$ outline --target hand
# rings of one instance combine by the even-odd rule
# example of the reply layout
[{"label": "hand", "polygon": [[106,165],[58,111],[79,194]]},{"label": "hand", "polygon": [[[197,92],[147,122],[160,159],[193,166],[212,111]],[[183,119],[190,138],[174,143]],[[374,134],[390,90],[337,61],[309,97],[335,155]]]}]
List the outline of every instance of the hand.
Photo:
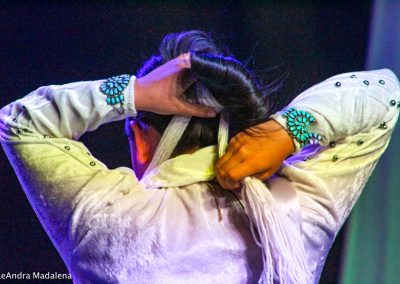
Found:
[{"label": "hand", "polygon": [[135,103],[136,109],[165,115],[178,114],[190,116],[207,117],[213,117],[217,114],[211,108],[197,104],[193,104],[186,102],[183,96],[186,89],[195,81],[189,77],[188,70],[190,67],[190,53],[185,53],[171,60],[155,69],[151,72],[143,77],[139,78],[135,81]]},{"label": "hand", "polygon": [[241,187],[241,180],[248,176],[253,176],[261,180],[266,180],[278,170],[285,158],[294,152],[294,145],[292,139],[286,131],[275,120],[270,120],[266,122],[256,125],[238,134],[230,140],[226,154],[219,159],[216,165],[217,177],[218,181],[223,188],[228,189],[237,189]]}]

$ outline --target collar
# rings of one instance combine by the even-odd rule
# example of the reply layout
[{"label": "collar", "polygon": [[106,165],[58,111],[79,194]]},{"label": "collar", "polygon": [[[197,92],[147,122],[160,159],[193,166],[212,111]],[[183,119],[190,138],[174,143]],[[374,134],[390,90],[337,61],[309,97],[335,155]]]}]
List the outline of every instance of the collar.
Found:
[{"label": "collar", "polygon": [[165,161],[151,171],[139,181],[142,183],[148,188],[173,187],[183,186],[203,181],[209,181],[214,179],[216,175],[215,172],[215,165],[217,161],[217,146],[215,145],[202,148],[191,154],[184,154]]}]

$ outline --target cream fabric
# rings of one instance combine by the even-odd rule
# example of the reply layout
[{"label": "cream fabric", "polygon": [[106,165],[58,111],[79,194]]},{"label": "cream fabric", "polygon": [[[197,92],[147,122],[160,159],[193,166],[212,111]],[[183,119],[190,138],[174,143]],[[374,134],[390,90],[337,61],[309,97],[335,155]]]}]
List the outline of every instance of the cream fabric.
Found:
[{"label": "cream fabric", "polygon": [[[102,81],[80,82],[64,85],[43,87],[3,108],[0,112],[0,138],[4,149],[34,210],[73,276],[75,283],[208,283],[255,283],[259,278],[262,267],[261,253],[252,236],[249,221],[240,203],[231,192],[222,190],[213,182],[205,182],[214,179],[213,167],[217,151],[214,145],[193,153],[168,160],[160,165],[146,183],[139,182],[131,169],[123,167],[111,169],[92,156],[86,147],[76,140],[85,132],[94,130],[102,124],[136,115],[132,78],[126,92],[126,103],[121,111],[106,104],[105,97],[98,88]],[[311,112],[318,121],[314,129],[324,137],[321,145],[313,145],[299,150],[286,160],[277,174],[266,183],[281,207],[293,221],[300,225],[308,263],[314,282],[318,282],[326,256],[335,237],[357,199],[376,163],[386,147],[398,117],[399,108],[390,104],[391,100],[400,101],[400,83],[389,69],[343,74],[330,78],[300,94],[289,106]],[[274,118],[284,126],[282,118],[277,114]],[[157,189],[159,180],[168,185]],[[335,147],[328,146],[331,141],[337,142]],[[381,121],[386,123],[386,129],[380,127]],[[337,81],[341,81],[341,87],[334,87]],[[331,160],[335,154],[340,158],[336,161]]]}]

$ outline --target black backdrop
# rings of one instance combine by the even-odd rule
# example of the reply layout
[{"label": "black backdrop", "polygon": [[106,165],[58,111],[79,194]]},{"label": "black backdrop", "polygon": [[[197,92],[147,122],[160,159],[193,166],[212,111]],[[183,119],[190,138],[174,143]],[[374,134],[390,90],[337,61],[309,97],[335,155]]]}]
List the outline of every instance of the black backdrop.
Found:
[{"label": "black backdrop", "polygon": [[[169,2],[157,1],[125,1],[115,5],[111,1],[100,4],[56,4],[52,2],[38,5],[34,1],[17,4],[5,1],[0,8],[0,108],[40,86],[105,78],[112,75],[132,73],[155,51],[164,34],[192,29],[199,29],[211,32],[213,36],[226,45],[239,60],[244,61],[267,81],[289,74],[278,95],[290,98],[312,85],[335,74],[363,69],[368,39],[368,31],[371,3],[365,1],[360,5],[330,3],[321,5],[314,2],[292,3],[288,2],[208,1]],[[3,151],[0,152],[0,273],[13,272],[68,272],[34,214]],[[84,135],[82,140],[96,156],[111,168],[130,165],[127,142],[123,134],[123,122],[118,122],[102,126],[98,130]],[[340,269],[340,260],[344,231],[342,229],[329,255],[320,283],[335,283]]]}]

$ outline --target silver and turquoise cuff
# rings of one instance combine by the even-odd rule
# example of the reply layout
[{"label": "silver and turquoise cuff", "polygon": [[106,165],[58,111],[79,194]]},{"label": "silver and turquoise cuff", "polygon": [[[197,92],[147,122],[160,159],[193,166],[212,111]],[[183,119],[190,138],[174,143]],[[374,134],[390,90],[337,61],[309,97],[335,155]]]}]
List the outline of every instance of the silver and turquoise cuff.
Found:
[{"label": "silver and turquoise cuff", "polygon": [[107,79],[103,82],[101,83],[100,88],[101,93],[102,93],[107,96],[106,101],[108,105],[114,105],[119,103],[122,104],[124,103],[125,99],[123,92],[128,85],[130,80],[131,76],[127,74],[122,74],[124,75],[114,76]]},{"label": "silver and turquoise cuff", "polygon": [[310,144],[316,144],[320,142],[322,138],[318,133],[309,131],[308,127],[316,123],[316,120],[312,114],[306,111],[295,109],[297,108],[289,108],[284,110],[278,115],[272,118],[282,125],[286,130],[292,138],[297,150],[306,146]]}]

